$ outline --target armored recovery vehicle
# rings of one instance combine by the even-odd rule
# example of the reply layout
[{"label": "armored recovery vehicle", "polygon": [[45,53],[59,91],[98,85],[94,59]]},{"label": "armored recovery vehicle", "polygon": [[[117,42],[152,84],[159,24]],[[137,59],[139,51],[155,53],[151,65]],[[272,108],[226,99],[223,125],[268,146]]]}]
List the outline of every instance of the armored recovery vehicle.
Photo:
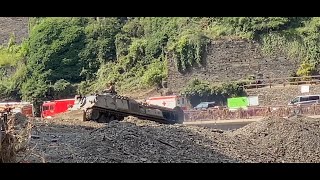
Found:
[{"label": "armored recovery vehicle", "polygon": [[182,109],[178,106],[173,109],[149,104],[145,103],[138,102],[128,97],[122,96],[116,94],[106,93],[82,97],[76,97],[75,107],[76,105],[84,112],[83,117],[83,121],[95,121],[103,123],[107,123],[116,120],[122,121],[126,116],[132,116],[136,117],[140,119],[149,120],[167,124],[183,123],[184,119],[184,113]]}]

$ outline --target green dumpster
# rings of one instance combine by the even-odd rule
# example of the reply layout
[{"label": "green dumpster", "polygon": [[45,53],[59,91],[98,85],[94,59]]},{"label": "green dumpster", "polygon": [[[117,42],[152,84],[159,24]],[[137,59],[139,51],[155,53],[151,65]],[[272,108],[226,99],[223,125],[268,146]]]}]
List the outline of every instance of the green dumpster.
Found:
[{"label": "green dumpster", "polygon": [[228,98],[227,100],[227,104],[228,108],[234,108],[232,109],[239,108],[247,108],[245,107],[249,106],[249,102],[248,97],[237,97],[235,98]]}]

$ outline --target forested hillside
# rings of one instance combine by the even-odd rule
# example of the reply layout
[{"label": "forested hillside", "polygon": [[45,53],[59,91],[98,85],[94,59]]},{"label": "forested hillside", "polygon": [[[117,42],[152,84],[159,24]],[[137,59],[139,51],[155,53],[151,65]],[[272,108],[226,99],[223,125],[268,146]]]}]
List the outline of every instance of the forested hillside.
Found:
[{"label": "forested hillside", "polygon": [[[0,47],[0,98],[8,98],[21,99],[37,103],[52,98],[63,98],[76,93],[85,94],[102,90],[108,81],[112,80],[117,83],[117,87],[121,92],[138,90],[154,86],[160,83],[167,75],[167,68],[166,64],[168,53],[172,53],[177,60],[176,65],[182,73],[186,71],[193,66],[201,66],[203,52],[207,43],[211,40],[228,38],[237,39],[248,39],[261,42],[265,54],[271,55],[277,51],[281,51],[289,57],[295,57],[301,60],[302,67],[297,71],[297,75],[308,75],[316,73],[319,62],[320,18],[316,17],[273,17],[269,18],[263,17],[214,17],[210,18],[190,17],[138,17],[92,18],[88,17],[58,18],[30,18],[29,38],[21,44],[15,44],[14,36],[10,39],[9,43]],[[209,85],[204,85],[199,82],[193,87],[188,87],[187,93],[201,93],[210,90]]]}]

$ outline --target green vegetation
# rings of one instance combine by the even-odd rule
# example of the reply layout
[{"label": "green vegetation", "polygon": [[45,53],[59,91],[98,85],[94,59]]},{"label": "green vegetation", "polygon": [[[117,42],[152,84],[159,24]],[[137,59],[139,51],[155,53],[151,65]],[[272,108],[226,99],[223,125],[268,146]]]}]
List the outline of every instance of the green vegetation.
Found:
[{"label": "green vegetation", "polygon": [[21,45],[16,45],[15,42],[15,36],[16,35],[12,34],[8,42],[7,46],[0,46],[0,98],[4,97],[7,99],[19,99],[20,94],[21,96],[20,88],[23,82],[25,81],[26,69],[25,65],[24,64],[26,54],[27,56],[28,48],[26,43],[22,43]]},{"label": "green vegetation", "polygon": [[[61,98],[71,96],[76,93],[86,94],[104,89],[107,82],[111,80],[115,81],[120,92],[131,91],[159,85],[163,79],[167,78],[168,71],[167,66],[168,59],[173,56],[177,67],[181,73],[186,73],[193,67],[200,67],[205,65],[204,56],[206,52],[206,47],[210,40],[227,38],[256,40],[262,43],[262,49],[265,54],[272,56],[280,52],[290,58],[296,58],[301,60],[301,66],[295,74],[302,76],[317,74],[317,67],[320,61],[319,41],[320,37],[320,17],[214,17],[210,18],[190,17],[150,17],[140,18],[124,17],[102,18],[79,17],[57,18],[45,18],[30,18],[29,25],[30,37],[18,46],[15,43],[13,34],[7,46],[0,47],[0,98],[6,97],[37,102],[51,98]],[[189,96],[194,95],[209,100],[220,93],[223,98],[241,94],[238,85],[233,84],[223,85],[223,87],[214,87],[202,82],[193,82],[193,87],[188,87],[186,92]]]},{"label": "green vegetation", "polygon": [[205,101],[206,102],[210,101],[214,101],[221,105],[226,105],[227,99],[228,98],[233,97],[237,97],[246,95],[246,94],[242,87],[240,83],[226,83],[219,85],[211,85],[210,83],[198,80],[199,79],[195,79],[191,81],[190,81],[185,89],[184,88],[183,94],[185,94],[190,100],[192,106],[195,106],[201,102]]},{"label": "green vegetation", "polygon": [[177,62],[176,63],[177,67],[180,72],[184,72],[195,66],[199,66],[203,65],[203,61],[202,56],[204,52],[207,41],[206,37],[202,34],[198,32],[196,32],[196,34],[189,32],[189,34],[183,35],[173,44],[170,50],[174,51],[173,52],[174,58],[175,58]]},{"label": "green vegetation", "polygon": [[20,45],[16,45],[15,42],[15,35],[13,34],[11,34],[7,46],[0,46],[0,67],[9,67],[7,66],[14,67],[18,65],[19,61],[22,61],[27,54],[28,48],[26,43],[24,43]]}]

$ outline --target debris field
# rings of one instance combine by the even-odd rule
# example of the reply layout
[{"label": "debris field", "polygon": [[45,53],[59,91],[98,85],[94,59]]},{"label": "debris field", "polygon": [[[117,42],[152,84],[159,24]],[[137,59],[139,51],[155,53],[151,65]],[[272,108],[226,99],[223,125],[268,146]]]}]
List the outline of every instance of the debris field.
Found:
[{"label": "debris field", "polygon": [[114,121],[108,124],[104,124],[93,122],[81,122],[75,112],[71,115],[67,113],[54,119],[33,121],[33,129],[27,153],[20,155],[25,162],[64,163],[236,163],[251,162],[276,163],[299,162],[320,162],[320,134],[319,132],[320,120],[299,116],[289,118],[269,117],[259,121],[251,123],[239,129],[231,131],[224,131],[216,129],[202,127],[182,125],[171,125],[159,124],[155,122],[142,120],[130,116],[123,121]]}]

